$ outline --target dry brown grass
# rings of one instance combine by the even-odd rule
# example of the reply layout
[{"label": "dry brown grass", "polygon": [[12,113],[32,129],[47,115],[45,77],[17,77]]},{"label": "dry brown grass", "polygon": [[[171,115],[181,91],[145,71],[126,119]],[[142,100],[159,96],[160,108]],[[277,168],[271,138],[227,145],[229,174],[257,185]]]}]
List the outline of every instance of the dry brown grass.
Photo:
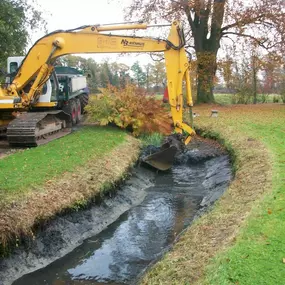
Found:
[{"label": "dry brown grass", "polygon": [[78,206],[83,205],[89,200],[106,189],[106,185],[114,184],[121,179],[128,169],[137,159],[139,152],[139,141],[132,137],[128,136],[124,142],[102,158],[94,161],[90,161],[83,167],[78,168],[72,173],[65,173],[60,179],[47,181],[37,192],[30,193],[25,199],[5,206],[0,209],[0,245],[3,248],[12,241],[16,242],[17,237],[23,235],[32,234],[32,227],[40,221],[49,219],[66,209],[71,209]]},{"label": "dry brown grass", "polygon": [[238,107],[233,108],[227,107],[221,107],[219,119],[209,118],[211,109],[217,108],[215,106],[201,106],[195,108],[195,111],[201,115],[195,120],[199,128],[208,131],[218,133],[225,142],[233,148],[236,156],[235,165],[237,171],[234,180],[228,190],[216,204],[213,210],[198,220],[184,233],[171,251],[147,273],[141,281],[141,284],[203,284],[203,276],[205,272],[205,267],[209,262],[210,259],[233,243],[241,227],[254,206],[256,201],[262,198],[264,193],[272,189],[271,184],[272,170],[271,157],[268,151],[262,143],[253,139],[241,129],[234,126],[245,116],[251,114],[252,116],[257,115],[258,109],[245,107],[244,110],[239,110]]}]

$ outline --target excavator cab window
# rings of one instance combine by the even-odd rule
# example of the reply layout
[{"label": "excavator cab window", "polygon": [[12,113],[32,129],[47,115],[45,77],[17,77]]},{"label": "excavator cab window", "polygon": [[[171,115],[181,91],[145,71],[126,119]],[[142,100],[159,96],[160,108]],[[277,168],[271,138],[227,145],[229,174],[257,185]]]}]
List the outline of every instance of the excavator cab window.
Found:
[{"label": "excavator cab window", "polygon": [[11,84],[11,83],[14,79],[15,75],[16,76],[18,68],[18,62],[10,62],[9,67],[7,71],[8,73],[5,79],[5,83],[7,84]]},{"label": "excavator cab window", "polygon": [[52,93],[51,94],[51,102],[57,101],[57,90],[53,74],[50,78],[51,86]]},{"label": "excavator cab window", "polygon": [[18,67],[18,63],[16,62],[11,62],[10,65],[10,73],[13,73],[17,71]]},{"label": "excavator cab window", "polygon": [[69,77],[67,76],[58,76],[59,88],[58,92],[59,96],[58,97],[59,101],[67,101],[69,97]]}]

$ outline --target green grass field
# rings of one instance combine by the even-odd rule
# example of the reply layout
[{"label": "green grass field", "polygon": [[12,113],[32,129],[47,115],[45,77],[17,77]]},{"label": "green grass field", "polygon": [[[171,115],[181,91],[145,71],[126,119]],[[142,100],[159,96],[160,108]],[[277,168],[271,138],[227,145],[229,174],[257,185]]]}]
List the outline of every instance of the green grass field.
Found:
[{"label": "green grass field", "polygon": [[2,159],[0,165],[0,169],[1,173],[0,178],[0,198],[1,202],[8,201],[26,192],[33,190],[37,190],[37,186],[42,184],[49,180],[55,179],[66,172],[72,172],[75,168],[83,165],[90,160],[100,159],[105,154],[109,152],[115,147],[124,141],[126,136],[125,133],[118,129],[106,127],[84,127],[78,131],[57,140],[51,142],[45,145],[19,152]]},{"label": "green grass field", "polygon": [[[285,107],[276,106],[270,110],[261,110],[258,112],[246,112],[246,116],[242,116],[242,121],[243,133],[259,140],[264,143],[272,155],[273,161],[273,181],[272,190],[256,207],[251,214],[245,226],[238,237],[235,245],[217,256],[212,262],[207,271],[207,279],[206,284],[211,284],[224,285],[228,284],[251,285],[280,285],[285,284],[285,237],[284,233],[285,225],[285,130]],[[232,121],[229,127],[233,127],[239,124]],[[241,116],[232,115],[237,118]]]},{"label": "green grass field", "polygon": [[[235,179],[228,190],[218,202],[212,211],[197,221],[182,236],[172,250],[145,275],[141,283],[149,285],[160,284],[223,285],[281,285],[285,284],[285,175],[285,105],[279,104],[259,104],[257,105],[236,105],[230,106],[202,105],[194,107],[194,111],[201,115],[194,120],[196,128],[202,130],[204,134],[212,136],[220,140],[228,147],[234,150],[235,159],[234,164],[236,172]],[[211,109],[219,109],[219,118],[210,117]]]},{"label": "green grass field", "polygon": [[[215,93],[214,96],[217,104],[226,105],[237,104],[238,96],[233,94],[229,94]],[[257,97],[257,103],[282,103],[282,99],[281,95],[277,94],[258,94]],[[155,98],[158,100],[162,100],[163,96],[163,94],[155,94]],[[249,98],[247,103],[249,104],[252,103],[253,98]],[[240,103],[244,103],[246,102],[242,102]]]},{"label": "green grass field", "polygon": [[[217,104],[227,105],[231,104],[235,104],[237,100],[237,96],[233,94],[222,94],[216,93],[215,95],[214,93],[215,99]],[[257,103],[281,103],[282,101],[282,99],[280,95],[278,94],[258,94],[257,97]],[[252,103],[252,98],[250,98],[249,103]]]}]

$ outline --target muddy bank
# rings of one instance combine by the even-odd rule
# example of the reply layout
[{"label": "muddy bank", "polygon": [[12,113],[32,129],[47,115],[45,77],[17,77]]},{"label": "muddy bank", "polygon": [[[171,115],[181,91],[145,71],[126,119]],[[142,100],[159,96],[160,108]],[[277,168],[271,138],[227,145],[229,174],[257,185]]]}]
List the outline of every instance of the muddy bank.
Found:
[{"label": "muddy bank", "polygon": [[100,194],[113,185],[118,181],[122,179],[131,166],[137,161],[140,149],[139,141],[127,135],[125,141],[100,159],[90,161],[83,167],[78,167],[72,172],[66,172],[59,178],[47,181],[44,185],[29,193],[21,199],[1,206],[0,213],[0,255],[8,246],[17,244],[20,238],[28,235],[32,235],[33,227],[38,224],[42,224],[43,222],[68,209],[75,209],[86,204],[91,199]]},{"label": "muddy bank", "polygon": [[2,159],[6,157],[7,156],[22,150],[21,148],[11,148],[6,140],[4,140],[0,135],[0,159]]},{"label": "muddy bank", "polygon": [[146,195],[145,189],[152,185],[151,179],[153,175],[152,171],[144,170],[133,171],[132,176],[121,191],[114,197],[105,198],[98,206],[94,206],[89,209],[83,210],[62,216],[57,217],[42,227],[42,231],[38,232],[34,240],[27,239],[26,244],[16,250],[11,257],[0,261],[0,285],[10,284],[19,277],[30,272],[46,266],[55,260],[63,256],[78,246],[87,238],[97,234],[120,217],[120,215],[132,207],[142,202]]},{"label": "muddy bank", "polygon": [[[140,284],[173,284],[173,280],[178,284],[186,284],[188,283],[198,285],[207,283],[209,275],[215,275],[214,267],[208,267],[218,254],[224,252],[234,244],[240,232],[252,210],[263,197],[267,193],[271,192],[272,187],[271,183],[272,179],[272,163],[270,153],[263,143],[257,140],[252,140],[250,132],[246,132],[244,127],[249,127],[241,122],[241,116],[244,120],[250,114],[251,122],[260,117],[260,110],[255,115],[253,106],[246,107],[246,112],[241,112],[240,106],[223,107],[221,110],[222,115],[217,120],[209,117],[210,111],[218,106],[201,105],[195,110],[201,115],[196,120],[196,125],[204,135],[214,138],[224,144],[231,152],[234,159],[235,175],[233,180],[228,189],[216,204],[213,210],[203,216],[193,225],[187,229],[171,251],[165,255],[161,261],[155,264],[144,277]],[[216,267],[220,266],[219,259],[215,259]],[[208,268],[208,275],[205,279],[205,272]],[[227,262],[227,258],[223,261]]]},{"label": "muddy bank", "polygon": [[87,210],[59,217],[46,226],[43,231],[37,234],[34,241],[30,241],[26,249],[18,249],[14,255],[0,263],[0,279],[4,285],[10,284],[20,276],[43,267],[62,256],[67,255],[49,266],[34,273],[21,278],[13,284],[70,284],[100,284],[105,281],[111,284],[118,284],[134,282],[145,269],[162,255],[172,244],[177,237],[193,220],[204,212],[227,188],[231,175],[229,158],[219,146],[203,140],[196,139],[191,145],[189,150],[177,160],[176,164],[169,173],[158,173],[142,168],[136,168],[133,172],[133,176],[114,198],[105,200],[100,206],[94,206]]}]

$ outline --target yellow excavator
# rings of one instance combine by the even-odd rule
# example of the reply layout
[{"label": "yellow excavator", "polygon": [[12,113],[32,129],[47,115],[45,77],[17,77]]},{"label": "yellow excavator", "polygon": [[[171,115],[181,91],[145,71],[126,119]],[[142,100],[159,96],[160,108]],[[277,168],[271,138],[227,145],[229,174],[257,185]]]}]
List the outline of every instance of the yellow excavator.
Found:
[{"label": "yellow excavator", "polygon": [[[60,96],[55,96],[56,99],[47,101],[40,100],[46,83],[53,75],[56,59],[67,54],[88,53],[132,53],[163,52],[165,59],[169,99],[175,132],[181,134],[187,134],[182,143],[188,144],[194,131],[190,126],[183,122],[183,86],[185,86],[186,92],[187,106],[191,108],[193,106],[190,83],[189,64],[184,47],[185,41],[182,25],[177,21],[172,21],[168,38],[164,40],[154,38],[109,34],[113,31],[147,29],[154,26],[141,23],[129,24],[84,26],[69,30],[59,30],[48,34],[38,40],[31,48],[19,67],[15,72],[10,82],[1,85],[0,92],[0,129],[5,131],[10,145],[23,146],[35,146],[70,133],[72,124],[71,115],[62,107],[70,102],[60,102]],[[175,153],[175,146],[165,144],[159,153],[148,157],[148,163],[158,168],[163,168],[153,162],[162,158],[167,161],[167,153]],[[55,88],[58,93],[60,88]]]}]

